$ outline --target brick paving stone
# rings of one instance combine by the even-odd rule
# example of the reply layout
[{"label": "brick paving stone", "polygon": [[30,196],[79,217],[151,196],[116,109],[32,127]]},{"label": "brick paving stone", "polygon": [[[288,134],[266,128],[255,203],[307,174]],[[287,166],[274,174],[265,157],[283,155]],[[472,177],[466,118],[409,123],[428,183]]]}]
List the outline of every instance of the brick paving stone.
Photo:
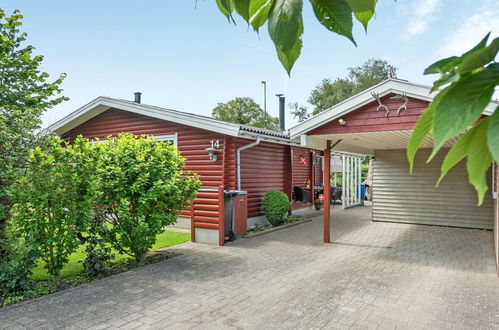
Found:
[{"label": "brick paving stone", "polygon": [[370,222],[370,208],[358,207],[346,210],[332,209],[332,244],[322,244],[322,219],[318,217],[307,223],[250,239],[241,239],[224,247],[189,243],[172,248],[181,255],[167,261],[143,267],[26,304],[0,310],[0,329],[283,329],[497,329],[499,325],[499,280],[495,271],[493,237],[491,231],[374,222]]}]

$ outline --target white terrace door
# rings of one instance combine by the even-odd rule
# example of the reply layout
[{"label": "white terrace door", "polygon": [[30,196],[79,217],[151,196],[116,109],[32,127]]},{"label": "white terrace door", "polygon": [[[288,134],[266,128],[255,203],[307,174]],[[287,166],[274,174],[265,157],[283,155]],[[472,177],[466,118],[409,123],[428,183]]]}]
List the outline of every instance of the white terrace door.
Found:
[{"label": "white terrace door", "polygon": [[355,206],[362,205],[363,203],[361,196],[361,185],[362,177],[361,179],[362,160],[364,156],[362,155],[349,154],[341,153],[342,163],[342,205],[343,209]]}]

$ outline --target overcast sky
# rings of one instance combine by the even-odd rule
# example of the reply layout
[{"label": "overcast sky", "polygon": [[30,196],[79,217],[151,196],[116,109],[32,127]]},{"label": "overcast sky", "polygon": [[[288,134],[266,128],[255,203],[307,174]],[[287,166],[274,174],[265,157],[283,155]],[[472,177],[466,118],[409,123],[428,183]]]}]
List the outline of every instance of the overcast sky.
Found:
[{"label": "overcast sky", "polygon": [[[424,68],[439,58],[461,53],[474,45],[490,30],[495,38],[499,33],[499,7],[494,0],[422,0],[406,1],[380,0],[375,18],[370,24],[367,36],[360,24],[356,24],[354,34],[358,48],[345,38],[329,32],[317,22],[308,1],[304,1],[304,17],[305,29],[302,53],[289,78],[280,64],[265,29],[258,36],[239,19],[237,26],[229,25],[212,0],[187,0],[111,1],[97,0],[75,1],[3,0],[1,6],[7,13],[19,8],[25,16],[23,30],[29,34],[28,39],[45,58],[43,69],[55,77],[62,72],[69,74],[63,85],[64,93],[70,100],[49,111],[44,118],[45,125],[50,124],[101,95],[133,100],[133,92],[142,91],[144,103],[206,115],[210,115],[212,108],[219,102],[225,102],[237,96],[250,96],[263,105],[262,80],[266,80],[268,88],[268,111],[275,116],[278,112],[276,93],[284,93],[288,102],[306,103],[311,90],[323,79],[345,76],[347,67],[358,65],[370,57],[384,58],[400,69],[397,77],[429,85],[435,77],[422,75]],[[287,129],[295,122],[287,115]]]}]

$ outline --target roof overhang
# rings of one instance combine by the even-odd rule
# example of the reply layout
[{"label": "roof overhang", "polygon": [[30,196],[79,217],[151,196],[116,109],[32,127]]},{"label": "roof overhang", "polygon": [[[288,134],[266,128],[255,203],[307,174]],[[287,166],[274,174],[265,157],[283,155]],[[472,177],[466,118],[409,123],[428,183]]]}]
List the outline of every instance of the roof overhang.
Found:
[{"label": "roof overhang", "polygon": [[[379,94],[380,97],[393,93],[398,94],[405,94],[409,97],[415,98],[427,101],[431,101],[436,94],[431,92],[431,87],[429,86],[418,84],[403,80],[395,79],[388,79],[366,90],[355,95],[295,126],[290,129],[290,136],[292,139],[301,138],[303,143],[303,139],[302,135],[306,134],[312,130],[325,124],[374,101],[372,93]],[[486,108],[483,115],[491,115],[499,104],[497,101],[492,101]]]},{"label": "roof overhang", "polygon": [[233,136],[238,136],[239,125],[223,122],[207,117],[201,117],[196,115],[178,111],[160,108],[148,105],[136,103],[104,97],[99,97],[48,127],[48,130],[56,133],[60,135],[65,133],[109,109],[114,108],[139,114],[159,119],[166,120],[210,131],[214,131]]},{"label": "roof overhang", "polygon": [[227,122],[205,116],[174,110],[123,100],[106,97],[101,96],[97,98],[56,122],[47,128],[47,131],[54,132],[61,135],[97,116],[107,110],[113,108],[180,124],[226,135],[251,139],[256,139],[257,135],[263,141],[282,144],[295,145],[300,145],[299,139],[290,139],[285,132],[274,131]]}]

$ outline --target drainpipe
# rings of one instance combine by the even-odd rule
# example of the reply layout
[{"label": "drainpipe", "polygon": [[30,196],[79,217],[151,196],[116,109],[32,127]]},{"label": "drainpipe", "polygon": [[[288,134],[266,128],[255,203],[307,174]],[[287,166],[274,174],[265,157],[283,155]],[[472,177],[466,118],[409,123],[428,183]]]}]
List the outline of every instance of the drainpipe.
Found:
[{"label": "drainpipe", "polygon": [[237,162],[237,189],[240,190],[241,190],[241,170],[240,152],[243,150],[248,149],[257,145],[260,143],[260,136],[257,136],[255,141],[249,144],[242,146],[237,149],[236,164]]}]

